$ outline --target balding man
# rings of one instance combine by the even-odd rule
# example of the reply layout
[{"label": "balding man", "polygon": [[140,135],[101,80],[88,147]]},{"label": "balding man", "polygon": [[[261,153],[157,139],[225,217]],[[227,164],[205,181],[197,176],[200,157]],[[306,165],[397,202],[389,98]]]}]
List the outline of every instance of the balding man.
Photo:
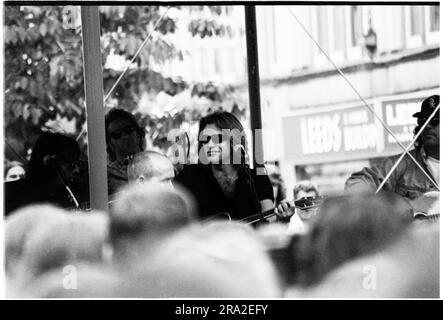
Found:
[{"label": "balding man", "polygon": [[128,166],[127,170],[128,176],[128,181],[136,181],[139,183],[143,183],[148,181],[164,183],[171,184],[172,187],[171,181],[174,177],[174,168],[172,162],[165,156],[157,152],[153,151],[146,151],[136,154]]}]

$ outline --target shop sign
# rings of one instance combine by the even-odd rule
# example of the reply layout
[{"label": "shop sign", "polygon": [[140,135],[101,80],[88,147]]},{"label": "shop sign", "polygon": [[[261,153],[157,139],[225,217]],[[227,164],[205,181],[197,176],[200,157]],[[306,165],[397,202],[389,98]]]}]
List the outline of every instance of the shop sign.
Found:
[{"label": "shop sign", "polygon": [[[401,152],[401,148],[389,133],[366,106],[358,105],[330,111],[315,112],[283,118],[283,128],[285,152],[286,158],[300,164],[317,163],[345,160],[364,159],[380,156],[385,156]],[[415,119],[411,115],[420,109],[421,98],[389,100],[371,106],[388,127],[405,146],[413,139],[413,130],[415,126]]]}]

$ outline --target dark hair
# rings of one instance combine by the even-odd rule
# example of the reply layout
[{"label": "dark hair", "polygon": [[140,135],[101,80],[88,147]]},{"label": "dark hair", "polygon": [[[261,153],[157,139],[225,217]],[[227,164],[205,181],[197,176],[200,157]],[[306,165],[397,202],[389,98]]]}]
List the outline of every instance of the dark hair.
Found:
[{"label": "dark hair", "polygon": [[105,118],[105,133],[107,148],[107,152],[109,156],[110,161],[114,161],[116,158],[114,153],[109,146],[110,138],[108,130],[109,127],[112,122],[119,119],[124,119],[128,121],[132,125],[136,128],[136,131],[139,138],[139,144],[140,150],[144,150],[144,146],[145,138],[143,129],[139,125],[133,114],[123,109],[114,108],[110,110],[107,114]]},{"label": "dark hair", "polygon": [[433,95],[425,99],[422,103],[421,108],[426,108],[426,106],[430,107],[431,110],[435,109],[439,104],[440,97],[438,96],[440,95]]},{"label": "dark hair", "polygon": [[281,174],[277,172],[274,172],[268,175],[272,185],[277,187],[277,193],[275,199],[274,199],[277,204],[284,200],[286,197],[286,190]]},{"label": "dark hair", "polygon": [[[222,130],[224,129],[233,130],[232,132],[239,131],[241,135],[231,135],[230,144],[231,161],[233,157],[233,152],[238,148],[234,148],[240,143],[243,147],[244,152],[241,153],[241,162],[243,165],[246,161],[245,158],[247,150],[247,145],[244,127],[235,115],[229,112],[223,111],[216,111],[200,119],[199,123],[198,140],[198,153],[199,155],[204,142],[200,141],[200,136],[205,127],[212,124]],[[200,163],[200,157],[199,160]]]},{"label": "dark hair", "polygon": [[41,181],[51,181],[56,177],[57,173],[52,167],[44,163],[45,156],[50,156],[53,160],[57,161],[65,159],[70,156],[75,159],[80,158],[80,149],[78,144],[75,139],[64,135],[60,133],[45,132],[38,137],[32,149],[31,157],[28,166],[27,177],[36,182]]},{"label": "dark hair", "polygon": [[[416,149],[420,149],[423,144],[422,138],[421,134],[416,140],[414,144],[415,148]],[[417,133],[418,133],[421,128],[422,127],[417,125],[414,129],[413,132],[414,137],[415,137]]]},{"label": "dark hair", "polygon": [[400,196],[389,192],[383,192],[376,195],[369,193],[332,197],[325,200],[321,206],[318,214],[314,216],[310,229],[301,242],[300,252],[303,264],[299,281],[301,285],[308,286],[318,283],[331,271],[340,265],[352,259],[366,255],[382,249],[397,239],[405,231],[412,220],[410,208]]}]

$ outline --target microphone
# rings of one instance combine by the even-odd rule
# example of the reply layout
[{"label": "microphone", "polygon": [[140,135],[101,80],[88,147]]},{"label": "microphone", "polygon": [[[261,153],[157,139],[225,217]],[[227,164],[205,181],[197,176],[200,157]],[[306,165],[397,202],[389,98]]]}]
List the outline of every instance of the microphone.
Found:
[{"label": "microphone", "polygon": [[245,148],[241,143],[237,145],[236,144],[235,149],[239,149],[243,152],[244,158],[244,163],[242,163],[243,168],[244,168],[246,179],[246,181],[249,187],[257,212],[261,212],[261,207],[257,192],[255,186],[254,180],[252,179],[251,172],[249,164],[249,158]]}]

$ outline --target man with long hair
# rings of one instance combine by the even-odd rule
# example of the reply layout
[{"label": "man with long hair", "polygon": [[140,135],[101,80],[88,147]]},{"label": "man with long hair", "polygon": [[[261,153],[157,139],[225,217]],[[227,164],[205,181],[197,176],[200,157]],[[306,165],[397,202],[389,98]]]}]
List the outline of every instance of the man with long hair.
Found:
[{"label": "man with long hair", "polygon": [[268,175],[258,175],[255,169],[250,169],[248,163],[245,131],[239,120],[231,113],[223,111],[217,111],[202,118],[199,123],[198,145],[199,163],[186,166],[176,177],[175,182],[180,184],[187,188],[195,198],[199,208],[200,218],[206,218],[227,212],[233,219],[241,219],[273,208],[273,190]]}]

